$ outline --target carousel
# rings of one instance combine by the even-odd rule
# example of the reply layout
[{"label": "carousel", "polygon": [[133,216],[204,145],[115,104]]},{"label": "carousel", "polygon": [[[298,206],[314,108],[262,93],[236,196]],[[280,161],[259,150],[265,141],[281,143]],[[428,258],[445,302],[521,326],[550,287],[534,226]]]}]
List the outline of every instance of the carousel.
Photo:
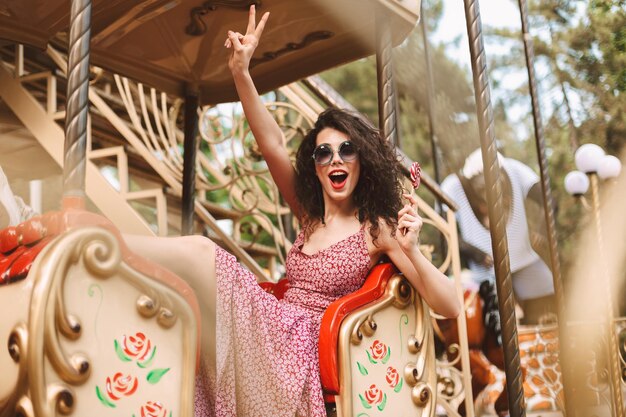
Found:
[{"label": "carousel", "polygon": [[[256,275],[262,288],[280,298],[286,289],[284,261],[298,227],[274,185],[255,145],[242,112],[232,103],[237,98],[222,44],[226,31],[241,22],[251,5],[272,12],[272,21],[250,70],[293,151],[324,107],[354,107],[315,74],[370,55],[376,55],[380,129],[387,140],[397,145],[398,116],[391,53],[420,22],[420,0],[322,1],[246,0],[78,0],[68,1],[0,0],[0,166],[16,188],[28,184],[35,214],[11,195],[0,237],[0,417],[105,416],[194,416],[195,379],[201,342],[199,303],[185,279],[132,253],[122,241],[122,233],[167,236],[202,233],[220,244]],[[578,402],[587,391],[568,370],[577,363],[559,341],[569,339],[557,250],[545,148],[534,80],[532,38],[524,36],[534,116],[550,259],[558,310],[558,322],[523,327],[517,325],[507,246],[499,164],[496,151],[488,78],[478,2],[464,0],[492,237],[502,341],[500,347],[483,323],[484,298],[462,286],[455,204],[441,189],[437,181],[423,173],[423,190],[450,209],[444,214],[418,196],[423,221],[441,235],[445,250],[437,267],[452,278],[466,311],[453,321],[437,317],[391,263],[374,266],[361,289],[333,303],[324,314],[319,343],[321,380],[327,402],[336,404],[331,413],[340,416],[555,416],[624,415],[622,393],[622,356],[618,342],[619,329],[609,328],[597,379],[591,380],[596,401]],[[520,0],[523,32],[528,32],[526,1]],[[412,162],[398,146],[408,176]],[[424,244],[419,248],[430,257],[435,248]]]}]

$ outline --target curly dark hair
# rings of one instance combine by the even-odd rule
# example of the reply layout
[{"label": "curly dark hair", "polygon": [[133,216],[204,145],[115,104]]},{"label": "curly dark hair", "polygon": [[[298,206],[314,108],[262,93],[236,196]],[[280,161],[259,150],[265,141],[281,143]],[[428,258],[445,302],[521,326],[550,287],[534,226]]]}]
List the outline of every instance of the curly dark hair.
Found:
[{"label": "curly dark hair", "polygon": [[321,185],[315,171],[315,165],[312,155],[316,145],[317,136],[324,128],[331,128],[346,134],[355,145],[358,151],[361,169],[359,179],[354,191],[353,198],[358,210],[358,217],[360,222],[370,221],[370,231],[374,244],[379,234],[379,219],[383,219],[391,228],[393,236],[397,226],[397,214],[402,205],[401,166],[394,147],[382,137],[379,130],[359,114],[345,110],[330,108],[320,114],[314,126],[305,136],[296,154],[296,194],[300,207],[305,239],[309,236],[317,222],[324,222],[324,204]]}]

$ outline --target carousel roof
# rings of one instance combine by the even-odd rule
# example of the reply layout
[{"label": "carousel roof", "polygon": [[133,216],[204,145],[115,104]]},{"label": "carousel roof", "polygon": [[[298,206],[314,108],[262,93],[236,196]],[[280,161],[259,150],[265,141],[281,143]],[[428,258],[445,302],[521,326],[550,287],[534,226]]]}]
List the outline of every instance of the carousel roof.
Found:
[{"label": "carousel roof", "polygon": [[[373,54],[375,50],[376,20],[390,24],[394,46],[402,41],[418,21],[420,0],[245,0],[93,0],[92,19],[92,63],[108,70],[136,79],[165,92],[181,96],[190,88],[199,88],[202,103],[218,103],[237,99],[227,62],[229,51],[223,46],[228,30],[245,31],[248,7],[255,3],[259,12],[271,11],[271,15],[253,61],[251,71],[259,90],[266,91],[341,64]],[[68,0],[0,0],[0,37],[44,49],[49,42],[57,43],[67,38],[70,8]]]}]

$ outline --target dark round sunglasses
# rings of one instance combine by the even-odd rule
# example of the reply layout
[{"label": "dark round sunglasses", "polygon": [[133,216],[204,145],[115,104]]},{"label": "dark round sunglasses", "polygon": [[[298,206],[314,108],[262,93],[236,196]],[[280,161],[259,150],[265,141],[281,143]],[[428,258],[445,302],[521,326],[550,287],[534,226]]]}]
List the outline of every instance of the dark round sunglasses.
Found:
[{"label": "dark round sunglasses", "polygon": [[[330,144],[324,143],[317,146],[314,151],[312,157],[317,165],[324,166],[330,164],[333,158],[335,152],[332,148]],[[337,152],[340,158],[345,162],[353,161],[357,158],[358,154],[356,147],[351,141],[345,141],[340,144]]]}]

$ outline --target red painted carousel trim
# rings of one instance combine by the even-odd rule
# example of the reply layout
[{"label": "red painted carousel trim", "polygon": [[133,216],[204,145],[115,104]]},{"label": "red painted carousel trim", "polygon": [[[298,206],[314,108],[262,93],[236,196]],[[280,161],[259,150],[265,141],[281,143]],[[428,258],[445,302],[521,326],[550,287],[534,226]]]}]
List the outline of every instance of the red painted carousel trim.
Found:
[{"label": "red painted carousel trim", "polygon": [[35,259],[38,255],[47,245],[54,238],[51,236],[42,239],[36,244],[29,248],[11,265],[9,275],[11,278],[9,282],[17,281],[26,277]]},{"label": "red painted carousel trim", "polygon": [[46,235],[47,231],[44,225],[44,220],[40,217],[34,217],[16,226],[16,230],[20,238],[20,244],[26,246],[31,245],[39,241]]},{"label": "red painted carousel trim", "polygon": [[289,281],[285,278],[279,280],[279,281],[275,283],[266,281],[259,283],[259,286],[268,293],[273,295],[279,300],[283,299],[285,293],[289,288]]},{"label": "red painted carousel trim", "polygon": [[61,229],[59,212],[53,212],[40,216],[34,217],[14,227],[8,227],[0,231],[0,284],[9,284],[20,280],[26,277],[36,257],[39,253]]},{"label": "red painted carousel trim", "polygon": [[0,253],[5,254],[13,250],[19,246],[19,237],[17,231],[15,227],[5,227],[0,233]]},{"label": "red painted carousel trim", "polygon": [[20,246],[8,255],[6,256],[3,255],[0,261],[0,284],[7,284],[16,281],[15,277],[11,276],[12,266],[27,250],[27,248],[23,246]]},{"label": "red painted carousel trim", "polygon": [[345,296],[330,304],[323,316],[321,324],[319,343],[320,377],[325,394],[339,395],[338,339],[341,323],[347,315],[355,310],[380,298],[385,293],[387,281],[398,272],[394,265],[390,263],[383,263],[375,266],[369,273],[363,286],[353,293]]}]

